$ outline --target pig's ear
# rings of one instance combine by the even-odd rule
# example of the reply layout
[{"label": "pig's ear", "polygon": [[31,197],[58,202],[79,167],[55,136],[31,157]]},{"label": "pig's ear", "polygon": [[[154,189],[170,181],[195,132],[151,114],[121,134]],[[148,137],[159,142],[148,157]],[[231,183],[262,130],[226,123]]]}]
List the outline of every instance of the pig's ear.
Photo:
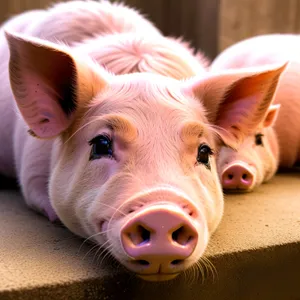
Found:
[{"label": "pig's ear", "polygon": [[210,73],[208,77],[203,79],[194,78],[184,83],[184,92],[197,98],[203,105],[210,124],[215,125],[214,128],[224,144],[233,148],[243,141],[245,137],[253,132],[256,128],[264,119],[273,99],[280,76],[288,64],[286,61],[284,64],[276,65],[267,65],[260,67],[229,70],[216,74]]},{"label": "pig's ear", "polygon": [[10,51],[9,72],[11,86],[18,108],[29,127],[32,134],[37,137],[45,139],[55,137],[62,133],[70,126],[74,119],[80,105],[94,97],[96,92],[105,85],[105,80],[96,75],[91,64],[82,63],[68,52],[68,48],[50,43],[39,39],[26,37],[5,31]]},{"label": "pig's ear", "polygon": [[270,106],[265,117],[263,121],[263,127],[268,128],[266,127],[270,127],[274,125],[277,119],[279,112],[280,108],[280,104],[275,104]]}]

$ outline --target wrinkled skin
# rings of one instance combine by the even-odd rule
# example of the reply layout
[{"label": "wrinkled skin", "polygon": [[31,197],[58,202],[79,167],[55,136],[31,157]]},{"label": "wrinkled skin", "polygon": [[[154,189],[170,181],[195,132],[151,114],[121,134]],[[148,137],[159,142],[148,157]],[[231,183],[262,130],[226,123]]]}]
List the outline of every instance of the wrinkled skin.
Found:
[{"label": "wrinkled skin", "polygon": [[[282,34],[271,34],[247,39],[236,44],[223,51],[213,62],[210,67],[211,71],[217,72],[234,68],[234,69],[257,66],[261,66],[271,63],[278,63],[285,60],[290,61],[289,65],[282,75],[273,103],[269,108],[268,112],[265,116],[266,120],[265,124],[262,123],[255,128],[254,132],[246,138],[244,143],[240,145],[236,152],[226,147],[221,147],[218,162],[218,172],[224,188],[229,191],[244,192],[249,192],[261,184],[270,180],[279,169],[284,168],[290,168],[299,164],[300,160],[300,126],[298,121],[300,116],[300,106],[299,87],[298,83],[300,79],[300,61],[298,48],[300,44],[300,39],[298,35]],[[241,187],[236,183],[229,184],[226,180],[225,172],[229,165],[241,162],[242,161],[254,177],[253,183]],[[255,145],[256,134],[262,134],[262,145]]]},{"label": "wrinkled skin", "polygon": [[[215,154],[222,142],[235,148],[251,130],[261,123],[274,93],[281,74],[287,64],[270,65],[265,67],[213,74],[201,73],[183,81],[157,74],[156,68],[146,72],[121,75],[111,74],[101,67],[95,57],[101,51],[86,51],[83,45],[65,46],[37,38],[23,32],[14,33],[11,25],[5,35],[8,43],[2,43],[1,52],[10,54],[10,59],[3,62],[0,114],[6,131],[0,134],[4,146],[0,158],[0,166],[7,165],[0,171],[18,177],[26,203],[52,220],[59,218],[67,228],[79,236],[91,238],[100,245],[105,245],[113,257],[129,269],[145,279],[158,281],[171,279],[197,262],[204,252],[211,236],[218,226],[223,214],[223,192],[218,178]],[[145,237],[134,229],[142,226],[137,221],[144,221],[143,226],[150,231],[160,222],[161,228],[157,229],[161,240],[171,251],[161,256],[162,249],[151,239],[143,254],[150,263],[146,266],[141,264],[141,250],[128,242],[128,229],[138,237],[129,236],[133,241]],[[164,218],[177,224],[184,224],[183,232],[173,235],[172,239],[182,245],[174,247],[163,235]],[[180,249],[180,264],[166,264],[167,259],[174,260]],[[182,70],[193,72],[197,59],[193,59],[193,66],[183,65]],[[182,242],[187,236],[187,244]],[[130,255],[134,249],[136,256]],[[173,53],[171,59],[177,56]],[[134,227],[128,227],[133,222]]]}]

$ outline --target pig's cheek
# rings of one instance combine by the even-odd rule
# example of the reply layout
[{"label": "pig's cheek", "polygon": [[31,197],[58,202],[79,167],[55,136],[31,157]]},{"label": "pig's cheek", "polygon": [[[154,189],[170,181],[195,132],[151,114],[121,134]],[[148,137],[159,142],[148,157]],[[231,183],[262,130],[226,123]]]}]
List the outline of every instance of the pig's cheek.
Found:
[{"label": "pig's cheek", "polygon": [[251,158],[256,169],[256,186],[257,186],[261,184],[266,181],[265,180],[270,166],[270,154],[266,146],[255,146]]},{"label": "pig's cheek", "polygon": [[[97,234],[101,235],[99,229],[101,226],[101,224],[96,224],[99,226],[97,227],[88,220],[92,219],[90,217],[91,213],[91,209],[90,209],[95,201],[97,201],[97,196],[95,195],[95,196],[90,198],[87,202],[82,205],[79,198],[79,203],[76,210],[77,212],[77,217],[86,235],[91,236]],[[84,204],[85,208],[82,208]],[[86,200],[85,198],[83,201]]]},{"label": "pig's cheek", "polygon": [[63,186],[61,186],[62,178],[68,178],[67,174],[63,174],[59,172],[53,174],[54,180],[52,180],[50,185],[51,195],[55,209],[58,213],[58,215],[62,222],[73,232],[83,237],[88,237],[96,232],[91,227],[89,221],[89,209],[97,199],[98,192],[99,188],[90,177],[91,174],[83,173],[79,174],[77,178],[86,178],[85,182],[79,179],[77,180],[70,180],[68,185],[66,182]]},{"label": "pig's cheek", "polygon": [[221,147],[221,148],[216,157],[216,161],[218,176],[221,178],[222,171],[229,162],[234,159],[235,155],[235,154],[233,151],[226,147]]},{"label": "pig's cheek", "polygon": [[122,226],[122,221],[116,221],[110,223],[107,228],[107,235],[106,233],[108,243],[111,250],[111,252],[116,259],[120,262],[124,264],[128,258],[123,248],[121,241],[120,234]]},{"label": "pig's cheek", "polygon": [[246,163],[251,171],[252,172],[253,172],[255,184],[251,190],[260,183],[263,177],[264,170],[262,161],[263,157],[262,152],[263,149],[258,149],[256,145],[252,145],[252,147],[249,146],[248,152],[246,148],[242,151],[240,153],[241,157],[239,158]]},{"label": "pig's cheek", "polygon": [[109,160],[108,162],[107,160],[105,171],[106,177],[106,181],[110,178],[115,174],[116,174],[116,173],[118,169],[118,163],[114,160]]},{"label": "pig's cheek", "polygon": [[[208,214],[207,219],[208,229],[210,234],[214,233],[218,226],[221,220],[223,215],[224,205],[224,199],[222,186],[215,166],[215,169],[211,168],[211,177],[212,181],[211,181],[209,186],[210,188],[211,199],[210,199],[212,204],[210,210],[211,214],[209,216]],[[216,161],[215,164],[217,163]],[[210,217],[209,219],[208,216]]]},{"label": "pig's cheek", "polygon": [[264,156],[265,164],[264,177],[263,182],[268,182],[275,174],[277,170],[278,161],[273,153],[270,148],[269,146],[267,150],[266,148],[265,158]]},{"label": "pig's cheek", "polygon": [[197,205],[198,208],[202,215],[203,220],[206,224],[210,232],[214,232],[218,225],[221,219],[223,212],[223,196],[222,187],[220,182],[216,171],[215,162],[211,165],[211,170],[200,169],[198,175],[198,182],[194,182],[196,183],[195,189],[197,194],[194,199],[199,199]]},{"label": "pig's cheek", "polygon": [[87,167],[89,170],[89,175],[86,177],[91,177],[91,182],[93,182],[93,187],[97,187],[98,185],[99,189],[102,186],[117,172],[118,168],[118,164],[115,160],[111,159],[106,159],[104,160],[100,159],[98,160],[90,161],[88,166]]},{"label": "pig's cheek", "polygon": [[257,147],[262,147],[260,146],[255,146],[252,150],[252,151],[247,152],[246,161],[249,165],[253,172],[254,176],[254,184],[250,191],[249,192],[256,188],[258,186],[263,182],[265,173],[265,150],[266,149],[262,148],[257,149]]}]

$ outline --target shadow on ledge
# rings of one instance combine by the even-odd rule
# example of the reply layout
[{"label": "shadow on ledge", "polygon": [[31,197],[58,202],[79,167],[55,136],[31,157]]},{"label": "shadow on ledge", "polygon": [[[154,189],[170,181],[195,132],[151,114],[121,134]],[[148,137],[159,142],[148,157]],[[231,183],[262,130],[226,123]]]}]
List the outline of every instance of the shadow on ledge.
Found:
[{"label": "shadow on ledge", "polygon": [[147,283],[126,272],[119,264],[102,256],[98,263],[91,245],[83,244],[83,240],[78,238],[61,226],[51,224],[43,217],[34,213],[25,206],[18,191],[4,189],[0,193],[0,300],[59,299],[142,300],[180,300],[212,300],[216,299],[225,300],[244,299],[279,300],[300,299],[300,172],[279,174],[269,183],[262,186],[251,194],[234,195],[226,196],[225,213],[220,228],[212,238],[206,254],[216,271],[208,270],[203,265],[204,277],[198,272],[191,271],[170,282],[160,283]]}]

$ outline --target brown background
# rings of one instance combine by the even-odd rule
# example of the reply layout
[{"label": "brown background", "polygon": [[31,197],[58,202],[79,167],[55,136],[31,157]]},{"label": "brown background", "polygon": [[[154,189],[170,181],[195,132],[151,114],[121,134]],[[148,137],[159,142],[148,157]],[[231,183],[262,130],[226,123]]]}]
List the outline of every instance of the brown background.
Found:
[{"label": "brown background", "polygon": [[[193,45],[203,50],[208,56],[212,58],[220,51],[226,47],[244,38],[259,34],[278,32],[298,32],[300,29],[300,0],[125,0],[125,2],[140,9],[149,16],[165,34],[178,36],[182,35],[188,40],[192,41]],[[44,7],[59,0],[2,0],[0,4],[0,22],[12,15],[33,8]]]}]

